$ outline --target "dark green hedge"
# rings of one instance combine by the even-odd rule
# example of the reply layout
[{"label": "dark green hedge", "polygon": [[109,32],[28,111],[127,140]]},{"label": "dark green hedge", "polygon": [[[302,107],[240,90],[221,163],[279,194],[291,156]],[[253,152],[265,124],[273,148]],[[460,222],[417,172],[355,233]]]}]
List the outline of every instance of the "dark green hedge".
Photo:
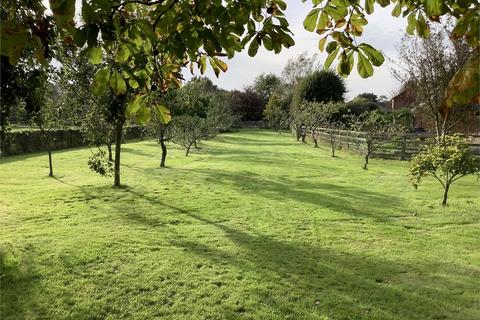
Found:
[{"label": "dark green hedge", "polygon": [[[6,138],[0,141],[2,153],[2,156],[48,151],[47,142],[42,135],[41,131],[37,130],[28,130],[26,131],[19,131],[9,132],[6,136]],[[49,132],[52,137],[52,150],[56,150],[83,146],[88,145],[79,129],[58,129]],[[133,127],[127,127],[125,134],[125,139],[135,139],[144,137],[142,128],[138,126]]]}]

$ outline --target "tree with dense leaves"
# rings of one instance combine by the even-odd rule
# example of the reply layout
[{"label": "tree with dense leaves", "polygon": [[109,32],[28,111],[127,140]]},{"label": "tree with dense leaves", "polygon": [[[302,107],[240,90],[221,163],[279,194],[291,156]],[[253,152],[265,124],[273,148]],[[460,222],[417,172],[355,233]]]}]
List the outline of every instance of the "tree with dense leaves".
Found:
[{"label": "tree with dense leaves", "polygon": [[262,101],[265,106],[271,96],[280,85],[282,85],[282,80],[276,75],[271,73],[269,74],[261,74],[255,78],[254,83],[251,89],[259,96]]},{"label": "tree with dense leaves", "polygon": [[442,204],[443,205],[447,204],[448,193],[452,184],[456,181],[468,175],[475,174],[480,177],[480,156],[475,156],[466,140],[459,135],[447,136],[442,139],[437,138],[429,143],[422,151],[412,157],[410,164],[410,170],[411,182],[416,188],[423,178],[430,176],[435,178],[442,186],[444,190]]},{"label": "tree with dense leaves", "polygon": [[294,91],[293,102],[295,104],[301,103],[302,101],[315,102],[330,102],[328,101],[336,102],[343,101],[346,90],[344,80],[332,71],[325,71],[316,71],[303,79],[297,84]]},{"label": "tree with dense leaves", "polygon": [[265,107],[264,112],[264,116],[267,121],[270,128],[281,133],[281,130],[288,127],[289,117],[289,109],[291,101],[291,90],[276,90],[270,97]]},{"label": "tree with dense leaves", "polygon": [[229,102],[234,112],[240,115],[242,121],[257,121],[262,120],[262,117],[264,106],[261,99],[258,94],[249,88],[247,88],[243,91],[234,90],[230,93]]},{"label": "tree with dense leaves", "polygon": [[362,99],[375,103],[379,102],[378,100],[378,96],[376,94],[372,93],[362,93],[358,95],[357,94],[356,98]]},{"label": "tree with dense leaves", "polygon": [[357,97],[345,103],[345,106],[347,113],[356,114],[354,115],[359,115],[365,112],[371,112],[369,111],[379,110],[380,108],[379,104],[376,103],[362,97]]},{"label": "tree with dense leaves", "polygon": [[25,68],[20,64],[12,65],[7,57],[2,55],[0,58],[0,71],[1,73],[0,90],[0,153],[4,154],[6,146],[7,135],[9,131],[10,117],[13,109],[17,107],[19,103],[24,96],[24,90],[23,85],[26,81],[27,74]]}]

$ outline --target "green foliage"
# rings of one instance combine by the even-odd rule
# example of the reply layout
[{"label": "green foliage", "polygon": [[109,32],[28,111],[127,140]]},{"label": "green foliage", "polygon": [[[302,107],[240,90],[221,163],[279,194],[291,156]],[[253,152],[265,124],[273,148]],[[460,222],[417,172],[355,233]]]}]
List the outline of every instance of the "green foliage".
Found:
[{"label": "green foliage", "polygon": [[290,100],[289,97],[284,95],[280,92],[274,92],[270,97],[265,107],[263,114],[268,123],[269,127],[277,131],[287,127],[289,119],[289,114],[288,112],[290,104]]},{"label": "green foliage", "polygon": [[480,156],[475,156],[463,137],[456,135],[451,136],[447,135],[441,139],[437,139],[431,142],[420,152],[411,158],[410,165],[410,175],[412,184],[416,187],[420,183],[422,179],[428,176],[434,177],[444,188],[444,195],[442,204],[446,206],[449,189],[452,183],[468,175],[476,175],[480,178]]},{"label": "green foliage", "polygon": [[[227,71],[228,65],[217,57],[226,56],[230,58],[247,47],[249,56],[255,56],[261,46],[276,53],[295,44],[283,13],[287,4],[282,0],[260,0],[244,2],[212,2],[192,3],[187,0],[114,2],[102,0],[83,1],[81,9],[81,23],[75,24],[76,0],[49,0],[52,15],[48,14],[40,0],[28,1],[9,1],[1,9],[1,25],[2,55],[9,57],[11,63],[16,63],[23,56],[33,58],[47,66],[56,43],[78,46],[88,53],[91,62],[100,64],[104,59],[112,71],[112,77],[108,83],[116,94],[125,94],[127,84],[137,94],[148,94],[156,88],[166,90],[174,85],[180,86],[181,67],[189,65],[193,73],[195,66],[204,74],[208,62],[216,74]],[[358,1],[341,1],[311,0],[314,6],[304,21],[305,29],[320,34],[319,48],[329,54],[323,66],[328,70],[334,60],[338,59],[337,71],[342,75],[349,75],[356,61],[358,73],[364,78],[373,75],[373,66],[380,66],[384,61],[383,54],[367,43],[357,42],[355,38],[362,35],[364,26],[368,24],[367,16],[373,13],[375,4],[384,7],[394,3],[392,15],[406,17],[408,22],[407,32],[422,37],[428,37],[430,33],[430,22],[438,22],[443,16],[451,16],[457,19],[451,34],[452,38],[464,38],[474,51],[472,58],[453,78],[443,106],[447,110],[456,101],[478,101],[478,58],[479,20],[478,13],[480,4],[476,1],[441,1],[437,0],[413,1],[374,0]],[[100,76],[98,85],[101,89],[108,84]],[[141,120],[146,120],[147,110],[141,113]]]},{"label": "green foliage", "polygon": [[354,115],[359,115],[363,113],[372,111],[380,109],[378,104],[368,99],[366,99],[362,97],[357,97],[350,101],[345,104],[345,108],[347,109],[347,113],[356,114]]},{"label": "green foliage", "polygon": [[243,91],[233,90],[229,95],[229,103],[236,114],[240,115],[242,121],[257,121],[262,120],[264,105],[260,97],[251,89],[248,88]]},{"label": "green foliage", "polygon": [[206,119],[198,116],[182,115],[174,118],[173,123],[173,141],[183,147],[186,151],[186,155],[187,157],[192,146],[198,147],[196,145],[202,140],[206,139],[216,134],[215,130]]},{"label": "green foliage", "polygon": [[372,93],[362,93],[356,96],[358,97],[355,98],[359,98],[367,100],[374,103],[378,102],[378,98],[376,94]]},{"label": "green foliage", "polygon": [[97,173],[103,177],[111,177],[113,173],[113,167],[112,163],[108,158],[106,153],[104,149],[99,149],[98,152],[92,153],[93,154],[89,157],[88,164],[91,170]]},{"label": "green foliage", "polygon": [[393,5],[392,16],[397,17],[401,16],[407,18],[408,25],[406,31],[410,34],[415,34],[426,39],[430,34],[430,22],[438,22],[442,16],[452,16],[457,18],[456,25],[451,36],[455,38],[465,37],[472,48],[478,47],[478,32],[479,18],[477,13],[480,9],[478,1],[451,1],[429,0],[418,2],[412,0],[406,1],[377,0],[355,1],[334,1],[312,0],[314,7],[308,14],[304,21],[304,28],[309,31],[314,32],[320,35],[319,47],[322,52],[325,48],[329,55],[324,66],[328,70],[335,57],[339,60],[337,71],[343,75],[349,75],[354,65],[356,55],[358,74],[364,78],[373,76],[373,66],[383,65],[384,59],[383,54],[367,43],[358,43],[355,38],[363,35],[364,26],[368,24],[367,16],[373,13],[375,4],[385,7],[391,4]]},{"label": "green foliage", "polygon": [[296,86],[294,90],[293,104],[299,104],[303,101],[316,102],[327,102],[331,101],[336,102],[344,100],[344,95],[346,91],[344,80],[332,71],[315,71],[315,72],[301,80]]},{"label": "green foliage", "polygon": [[282,85],[282,81],[279,77],[274,74],[262,74],[257,76],[252,87],[253,91],[259,96],[262,101],[265,106],[269,99],[278,87]]},{"label": "green foliage", "polygon": [[345,116],[351,129],[352,129],[362,134],[365,140],[366,147],[364,154],[365,161],[363,165],[363,169],[367,169],[369,159],[373,154],[376,151],[385,144],[390,143],[396,143],[399,138],[408,130],[400,123],[387,118],[384,113],[378,110],[367,112],[365,112],[359,115],[349,114]]}]

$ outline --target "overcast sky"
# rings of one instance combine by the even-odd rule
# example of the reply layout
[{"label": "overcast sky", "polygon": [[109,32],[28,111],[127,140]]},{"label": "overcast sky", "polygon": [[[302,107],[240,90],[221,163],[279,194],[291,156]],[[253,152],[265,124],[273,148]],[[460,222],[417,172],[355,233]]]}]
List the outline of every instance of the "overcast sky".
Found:
[{"label": "overcast sky", "polygon": [[[303,29],[303,20],[312,7],[311,1],[303,2],[299,0],[289,0],[286,16],[290,24],[290,29],[294,34],[295,46],[288,49],[284,48],[279,55],[261,48],[256,56],[252,58],[248,56],[246,50],[238,54],[232,59],[227,61],[230,68],[226,73],[222,73],[217,80],[210,66],[206,75],[219,87],[230,90],[235,89],[241,89],[253,83],[255,77],[263,73],[271,73],[280,74],[288,59],[296,56],[305,51],[310,55],[319,53],[318,46],[319,35],[309,32]],[[347,98],[351,98],[362,92],[372,92],[378,95],[385,95],[390,98],[393,92],[398,89],[400,85],[391,75],[391,63],[388,59],[396,59],[395,47],[400,41],[402,33],[406,26],[406,20],[392,17],[390,13],[393,7],[383,8],[376,5],[374,14],[368,17],[369,23],[365,28],[360,42],[367,42],[383,52],[386,60],[382,66],[374,69],[374,76],[364,80],[357,75],[356,68],[346,80],[348,93]],[[81,0],[76,0],[77,14],[80,14]],[[187,80],[193,76],[186,70],[183,74]],[[320,57],[320,64],[325,60],[327,54],[323,53]],[[44,4],[48,7],[48,0],[43,0]]]}]

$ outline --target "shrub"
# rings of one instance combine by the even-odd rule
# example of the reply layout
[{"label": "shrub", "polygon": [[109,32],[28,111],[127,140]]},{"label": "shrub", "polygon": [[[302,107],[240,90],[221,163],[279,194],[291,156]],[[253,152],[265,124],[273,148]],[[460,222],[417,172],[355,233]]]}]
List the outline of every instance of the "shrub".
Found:
[{"label": "shrub", "polygon": [[316,102],[336,102],[343,101],[346,90],[345,84],[342,78],[332,71],[316,71],[299,82],[295,88],[293,100],[293,104],[299,104],[303,101]]},{"label": "shrub", "polygon": [[442,186],[444,190],[442,205],[446,205],[450,187],[453,183],[461,178],[471,174],[475,174],[480,177],[480,157],[473,154],[465,139],[458,135],[446,136],[442,139],[440,138],[436,139],[418,154],[413,156],[410,162],[410,171],[411,181],[416,189],[423,177],[431,176],[435,178]]}]

